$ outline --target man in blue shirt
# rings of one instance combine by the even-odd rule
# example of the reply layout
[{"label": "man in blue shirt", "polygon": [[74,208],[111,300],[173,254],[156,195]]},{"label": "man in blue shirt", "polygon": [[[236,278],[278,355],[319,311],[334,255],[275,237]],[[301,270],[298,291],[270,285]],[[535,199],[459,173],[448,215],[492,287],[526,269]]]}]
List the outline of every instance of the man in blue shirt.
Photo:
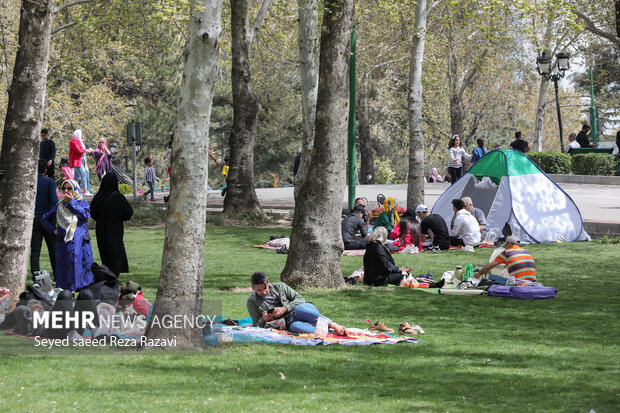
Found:
[{"label": "man in blue shirt", "polygon": [[36,192],[35,210],[32,233],[30,262],[31,272],[33,273],[40,270],[39,261],[41,250],[42,240],[45,239],[48,251],[52,269],[54,275],[56,259],[56,238],[54,234],[48,233],[41,223],[41,217],[55,206],[58,202],[58,198],[56,192],[56,186],[54,180],[45,176],[46,171],[48,167],[48,162],[43,159],[39,159],[38,164],[37,193]]},{"label": "man in blue shirt", "polygon": [[49,139],[48,129],[43,128],[41,131],[41,136],[42,140],[40,144],[40,150],[39,159],[42,159],[46,161],[47,169],[46,175],[52,179],[56,179],[54,174],[55,170],[54,160],[56,155],[56,150],[55,143],[50,137]]}]

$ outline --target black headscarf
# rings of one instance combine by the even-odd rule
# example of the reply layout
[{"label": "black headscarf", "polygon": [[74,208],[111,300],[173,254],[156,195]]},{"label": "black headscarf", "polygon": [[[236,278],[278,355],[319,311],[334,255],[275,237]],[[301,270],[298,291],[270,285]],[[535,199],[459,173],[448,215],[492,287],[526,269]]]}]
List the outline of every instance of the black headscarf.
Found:
[{"label": "black headscarf", "polygon": [[118,192],[118,180],[117,176],[113,173],[107,173],[103,178],[99,190],[93,198],[91,202],[90,210],[91,212],[91,217],[96,221],[101,217],[102,211],[103,206],[108,198],[115,192]]}]

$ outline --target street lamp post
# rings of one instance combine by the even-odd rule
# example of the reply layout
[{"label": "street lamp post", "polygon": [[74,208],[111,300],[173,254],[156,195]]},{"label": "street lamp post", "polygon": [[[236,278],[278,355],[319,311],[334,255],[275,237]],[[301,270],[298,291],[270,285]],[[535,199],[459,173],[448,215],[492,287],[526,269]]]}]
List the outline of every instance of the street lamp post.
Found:
[{"label": "street lamp post", "polygon": [[561,148],[561,151],[564,152],[563,137],[563,132],[558,91],[558,81],[564,77],[566,70],[570,68],[569,61],[570,54],[566,52],[558,52],[555,56],[557,60],[557,71],[554,72],[551,64],[552,58],[546,55],[546,51],[543,51],[542,55],[536,59],[538,73],[548,81],[553,79],[555,92],[557,115],[559,127],[559,132]]}]

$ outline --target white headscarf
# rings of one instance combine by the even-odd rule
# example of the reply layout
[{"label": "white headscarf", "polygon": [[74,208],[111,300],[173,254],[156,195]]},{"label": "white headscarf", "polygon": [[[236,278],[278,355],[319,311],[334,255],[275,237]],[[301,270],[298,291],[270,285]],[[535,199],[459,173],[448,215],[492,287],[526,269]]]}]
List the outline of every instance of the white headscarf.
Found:
[{"label": "white headscarf", "polygon": [[73,134],[73,138],[77,138],[80,142],[82,146],[83,149],[86,149],[84,144],[82,130],[80,129],[76,129]]}]

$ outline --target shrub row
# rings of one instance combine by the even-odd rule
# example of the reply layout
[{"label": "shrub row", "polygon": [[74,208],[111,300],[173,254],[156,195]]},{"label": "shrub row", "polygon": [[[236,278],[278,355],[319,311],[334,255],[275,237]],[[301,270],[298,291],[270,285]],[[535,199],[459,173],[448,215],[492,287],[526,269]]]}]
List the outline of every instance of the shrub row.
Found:
[{"label": "shrub row", "polygon": [[568,174],[572,173],[578,175],[594,175],[609,176],[613,175],[616,167],[616,162],[613,156],[606,154],[589,153],[570,156],[566,154],[551,152],[540,152],[536,153],[528,153],[528,156],[547,174]]}]

